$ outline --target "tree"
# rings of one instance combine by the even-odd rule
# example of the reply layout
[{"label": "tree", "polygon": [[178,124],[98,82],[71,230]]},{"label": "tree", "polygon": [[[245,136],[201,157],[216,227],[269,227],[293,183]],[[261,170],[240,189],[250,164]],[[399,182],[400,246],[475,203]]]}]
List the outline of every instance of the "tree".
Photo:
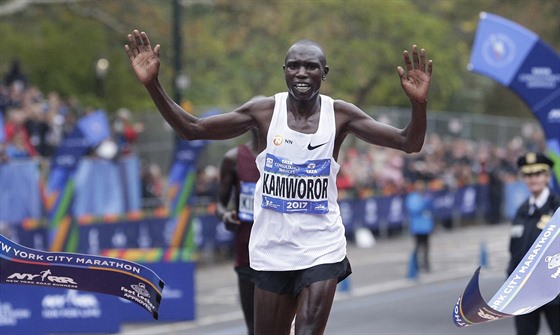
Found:
[{"label": "tree", "polygon": [[[543,0],[526,1],[478,0],[418,0],[366,1],[354,0],[274,1],[182,0],[183,8],[182,32],[184,49],[183,65],[192,85],[181,94],[196,106],[235,106],[257,94],[269,95],[285,89],[281,68],[287,48],[298,39],[307,38],[319,42],[326,51],[331,72],[324,86],[324,94],[354,102],[364,108],[375,105],[390,106],[407,106],[408,102],[402,94],[395,68],[402,63],[402,51],[415,43],[428,50],[428,56],[434,60],[434,69],[430,98],[430,109],[477,113],[531,115],[521,100],[492,80],[466,70],[480,11],[488,11],[517,22],[540,35],[556,49],[560,48],[560,31],[557,19],[560,15],[560,2]],[[173,68],[171,60],[173,53],[171,33],[171,2],[150,0],[91,1],[35,3],[1,18],[2,50],[0,60],[0,73],[6,73],[13,58],[19,58],[30,79],[44,91],[55,90],[67,96],[76,96],[81,100],[104,107],[111,111],[123,106],[133,109],[154,109],[153,104],[130,70],[130,65],[122,49],[128,33],[135,28],[148,31],[152,42],[161,44],[163,61],[160,78],[168,89],[172,89]],[[103,99],[95,95],[93,63],[100,56],[106,57],[110,63]],[[493,99],[498,93],[505,99]],[[3,1],[1,6],[12,1]]]}]

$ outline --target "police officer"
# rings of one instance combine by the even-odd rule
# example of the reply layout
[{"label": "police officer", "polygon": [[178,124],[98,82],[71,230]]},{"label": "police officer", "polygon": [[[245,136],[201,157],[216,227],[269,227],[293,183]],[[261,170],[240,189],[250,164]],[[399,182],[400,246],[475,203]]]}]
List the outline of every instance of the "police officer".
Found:
[{"label": "police officer", "polygon": [[[560,195],[556,194],[549,188],[553,161],[541,153],[530,152],[518,158],[517,163],[521,177],[530,191],[530,196],[518,209],[513,220],[511,228],[510,253],[511,257],[508,269],[508,276],[512,273],[528,251],[556,210],[560,205]],[[539,332],[541,314],[544,314],[553,335],[560,335],[560,296],[549,303],[530,313],[514,317],[517,335],[535,335]]]}]

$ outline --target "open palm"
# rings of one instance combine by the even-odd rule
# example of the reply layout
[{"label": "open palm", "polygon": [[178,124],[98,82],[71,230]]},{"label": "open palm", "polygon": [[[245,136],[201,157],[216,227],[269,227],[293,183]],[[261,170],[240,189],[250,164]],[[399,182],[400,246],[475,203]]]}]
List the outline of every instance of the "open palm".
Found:
[{"label": "open palm", "polygon": [[406,73],[402,67],[398,66],[398,72],[401,79],[401,85],[406,94],[410,99],[420,103],[426,103],[431,79],[432,69],[432,60],[426,61],[425,49],[421,49],[419,54],[416,44],[413,47],[413,56],[412,62],[407,51],[403,51],[403,56],[407,70]]},{"label": "open palm", "polygon": [[148,84],[157,78],[159,73],[160,59],[159,50],[160,52],[160,45],[158,44],[152,49],[148,36],[145,32],[140,32],[134,29],[133,34],[128,35],[129,44],[125,45],[125,50],[131,62],[132,67],[139,81],[144,85]]}]

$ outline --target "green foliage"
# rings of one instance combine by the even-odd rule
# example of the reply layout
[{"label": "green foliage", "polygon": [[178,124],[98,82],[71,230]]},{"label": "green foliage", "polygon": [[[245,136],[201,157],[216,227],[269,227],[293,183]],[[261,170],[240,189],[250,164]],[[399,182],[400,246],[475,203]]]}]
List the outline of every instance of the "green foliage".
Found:
[{"label": "green foliage", "polygon": [[[130,64],[123,50],[128,26],[119,27],[122,31],[115,32],[112,27],[98,17],[85,15],[92,12],[91,8],[53,4],[41,6],[29,6],[25,10],[3,18],[0,22],[0,33],[3,37],[0,61],[0,73],[7,73],[12,60],[19,59],[32,84],[36,85],[45,92],[56,91],[65,97],[77,97],[81,104],[105,108],[111,112],[122,106],[133,108],[153,108],[153,104],[143,89],[137,82],[130,70]],[[101,96],[96,87],[95,63],[99,57],[107,58],[109,62],[109,70],[103,82],[104,89]],[[104,9],[118,11],[123,8],[114,8],[114,3],[107,1],[90,2],[90,6],[101,5]],[[127,1],[119,1],[120,5],[125,5]],[[102,13],[107,17],[113,17],[108,13]],[[128,1],[133,4],[139,1]]]},{"label": "green foliage", "polygon": [[[281,69],[286,51],[293,42],[303,38],[317,41],[325,49],[331,70],[322,92],[363,106],[408,106],[409,102],[401,89],[396,67],[404,64],[401,53],[415,44],[427,50],[428,57],[434,60],[434,70],[430,95],[430,109],[495,114],[527,113],[523,103],[489,79],[466,71],[480,11],[488,11],[518,22],[539,34],[557,50],[560,46],[558,23],[560,2],[543,0],[525,1],[478,0],[380,0],[236,1],[220,0],[186,1],[182,2],[183,70],[190,78],[190,86],[180,93],[195,106],[228,106],[240,104],[255,95],[270,95],[286,89]],[[84,104],[96,105],[112,111],[124,106],[133,110],[153,109],[153,103],[134,76],[123,48],[128,33],[135,28],[147,31],[153,44],[161,44],[162,62],[160,78],[169,92],[174,93],[173,76],[172,1],[146,0],[94,0],[71,3],[28,4],[23,11],[0,17],[2,48],[0,52],[0,73],[7,72],[12,60],[18,58],[32,82],[46,92],[54,90],[65,96],[76,96]],[[100,57],[108,58],[110,65],[102,94],[96,90],[94,63]],[[508,104],[489,98],[495,91],[501,94]]]}]

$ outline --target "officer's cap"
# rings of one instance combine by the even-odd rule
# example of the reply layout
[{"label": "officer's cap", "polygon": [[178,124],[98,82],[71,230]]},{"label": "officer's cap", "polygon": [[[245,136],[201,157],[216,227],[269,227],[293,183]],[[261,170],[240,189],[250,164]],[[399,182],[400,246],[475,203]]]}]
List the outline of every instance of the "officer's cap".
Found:
[{"label": "officer's cap", "polygon": [[521,173],[535,173],[545,171],[549,171],[553,165],[553,161],[541,153],[530,152],[518,158],[517,165]]}]

